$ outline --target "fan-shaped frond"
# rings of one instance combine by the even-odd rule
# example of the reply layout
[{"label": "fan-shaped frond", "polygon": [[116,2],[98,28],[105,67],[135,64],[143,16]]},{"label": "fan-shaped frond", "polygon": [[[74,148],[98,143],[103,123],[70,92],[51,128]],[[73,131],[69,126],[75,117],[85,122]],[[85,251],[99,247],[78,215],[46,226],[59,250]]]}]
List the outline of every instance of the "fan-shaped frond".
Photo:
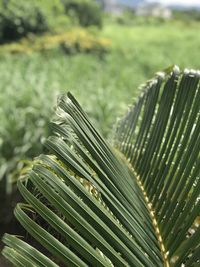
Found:
[{"label": "fan-shaped frond", "polygon": [[195,222],[200,214],[200,181],[199,177],[200,171],[200,92],[199,81],[200,73],[193,70],[187,70],[180,72],[178,68],[174,67],[171,73],[158,73],[157,77],[145,85],[145,89],[138,101],[128,112],[120,122],[117,129],[115,139],[115,146],[123,153],[130,163],[138,180],[141,184],[151,206],[158,224],[163,244],[168,255],[168,258],[175,262],[174,266],[181,266],[181,264],[188,260],[190,264],[185,266],[192,266],[192,260],[193,254],[196,254],[194,261],[200,260],[200,255],[198,258],[195,249],[199,250],[200,238],[200,229],[196,221],[197,230],[193,231],[192,228],[195,228]]},{"label": "fan-shaped frond", "polygon": [[195,220],[199,214],[199,150],[200,142],[199,133],[200,121],[199,106],[200,94],[198,73],[193,71],[187,71],[180,73],[176,67],[172,72],[160,74],[145,85],[144,92],[137,102],[119,123],[114,140],[114,150],[101,136],[92,125],[80,106],[71,94],[59,98],[57,110],[57,118],[52,125],[54,135],[47,139],[45,145],[49,151],[49,155],[42,155],[34,160],[33,168],[27,175],[18,181],[18,187],[27,204],[18,204],[15,210],[15,215],[23,226],[48,252],[41,253],[17,237],[6,234],[3,240],[7,246],[2,253],[17,266],[27,266],[27,262],[32,266],[132,266],[140,267],[171,266],[179,266],[183,263],[188,267],[199,262],[200,227],[194,225]]}]

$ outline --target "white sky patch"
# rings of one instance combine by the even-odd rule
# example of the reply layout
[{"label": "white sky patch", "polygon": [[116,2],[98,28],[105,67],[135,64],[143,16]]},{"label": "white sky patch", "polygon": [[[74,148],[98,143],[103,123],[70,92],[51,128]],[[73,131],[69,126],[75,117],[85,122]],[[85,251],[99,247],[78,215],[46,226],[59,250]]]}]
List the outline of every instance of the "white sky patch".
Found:
[{"label": "white sky patch", "polygon": [[200,0],[146,0],[149,2],[157,2],[161,3],[165,5],[175,5],[190,6],[200,6]]}]

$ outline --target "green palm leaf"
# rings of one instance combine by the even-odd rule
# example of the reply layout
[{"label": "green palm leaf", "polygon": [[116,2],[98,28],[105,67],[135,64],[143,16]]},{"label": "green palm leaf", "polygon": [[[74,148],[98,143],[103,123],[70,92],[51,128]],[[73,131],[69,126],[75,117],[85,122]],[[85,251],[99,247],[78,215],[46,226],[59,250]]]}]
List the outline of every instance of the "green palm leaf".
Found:
[{"label": "green palm leaf", "polygon": [[175,67],[159,74],[145,85],[142,94],[136,103],[118,123],[112,145],[106,142],[92,125],[87,116],[72,95],[63,96],[58,100],[57,118],[52,125],[54,136],[49,137],[45,144],[49,151],[49,155],[42,155],[34,160],[33,169],[18,181],[18,187],[27,204],[18,204],[15,210],[15,215],[22,225],[48,252],[43,253],[23,241],[18,237],[6,234],[3,239],[6,246],[2,253],[16,266],[134,266],[138,267],[146,266],[150,267],[161,266],[199,266],[200,238],[200,229],[197,221],[200,211],[199,197],[200,193],[199,177],[200,167],[199,157],[200,145],[200,102],[199,73],[195,71],[187,71],[181,72]]}]

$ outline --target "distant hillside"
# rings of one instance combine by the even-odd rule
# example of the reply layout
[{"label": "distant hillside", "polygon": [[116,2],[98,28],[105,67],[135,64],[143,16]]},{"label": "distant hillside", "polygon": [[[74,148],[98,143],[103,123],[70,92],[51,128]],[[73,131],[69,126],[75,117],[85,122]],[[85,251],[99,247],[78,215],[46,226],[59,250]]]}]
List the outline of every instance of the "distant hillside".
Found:
[{"label": "distant hillside", "polygon": [[190,10],[195,10],[200,11],[200,4],[198,5],[193,6],[195,5],[188,6],[190,5],[184,6],[186,5],[177,5],[173,4],[175,5],[169,5],[169,8],[176,10],[181,10],[179,11],[184,10],[182,11],[187,10],[185,11]]},{"label": "distant hillside", "polygon": [[[142,5],[146,2],[148,1],[145,0],[103,0],[106,4],[109,3],[109,4],[111,3],[117,5],[119,5],[118,4],[123,6],[134,7],[132,8],[139,6],[137,5]],[[186,5],[183,3],[181,3],[177,4],[175,0],[174,3],[169,2],[169,4],[166,4],[164,5],[170,7],[168,8],[184,10],[195,8],[196,9],[200,9],[200,2],[199,0],[199,4],[194,4],[192,1],[191,3]],[[158,2],[158,3],[162,4],[162,1],[160,0],[152,0],[151,2]],[[150,3],[150,2],[149,0],[148,3]]]},{"label": "distant hillside", "polygon": [[103,4],[103,6],[116,6],[120,5],[121,6],[125,6],[134,8],[138,6],[139,4],[143,4],[147,1],[145,0],[95,0]]},{"label": "distant hillside", "polygon": [[144,0],[116,0],[116,1],[118,4],[127,6],[131,7],[135,7],[139,5],[140,4],[142,4],[146,1]]}]

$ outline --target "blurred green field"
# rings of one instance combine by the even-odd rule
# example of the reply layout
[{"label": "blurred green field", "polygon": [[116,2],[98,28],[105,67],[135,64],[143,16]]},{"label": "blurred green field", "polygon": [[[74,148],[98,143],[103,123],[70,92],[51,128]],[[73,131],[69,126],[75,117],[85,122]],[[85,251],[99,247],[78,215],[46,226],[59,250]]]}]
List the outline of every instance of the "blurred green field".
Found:
[{"label": "blurred green field", "polygon": [[110,39],[112,43],[109,53],[102,57],[92,54],[78,54],[69,56],[58,50],[48,51],[44,53],[20,54],[5,54],[0,56],[0,142],[1,148],[0,159],[1,163],[0,176],[12,170],[18,160],[31,157],[41,152],[42,148],[40,143],[41,137],[48,135],[48,122],[52,116],[52,112],[56,102],[56,98],[59,94],[69,91],[75,96],[102,133],[107,136],[114,124],[116,117],[120,116],[126,109],[128,104],[132,102],[133,97],[139,94],[138,86],[153,76],[155,72],[163,69],[175,63],[181,67],[200,68],[199,54],[200,48],[200,36],[198,32],[200,28],[200,24],[196,22],[188,24],[173,21],[159,24],[127,26],[114,23],[108,23],[99,34]]}]

